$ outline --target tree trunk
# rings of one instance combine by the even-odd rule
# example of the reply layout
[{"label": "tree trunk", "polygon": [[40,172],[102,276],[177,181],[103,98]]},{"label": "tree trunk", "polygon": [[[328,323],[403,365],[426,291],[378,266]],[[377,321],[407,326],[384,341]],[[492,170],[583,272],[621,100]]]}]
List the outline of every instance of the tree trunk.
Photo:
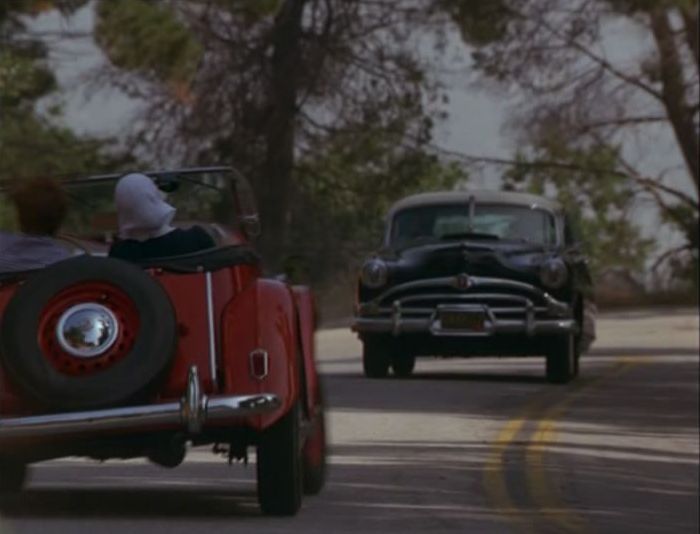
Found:
[{"label": "tree trunk", "polygon": [[260,243],[260,249],[268,269],[280,270],[287,237],[286,227],[289,210],[289,200],[292,189],[295,141],[295,127],[301,55],[302,17],[305,5],[307,0],[284,0],[276,16],[272,33],[272,55],[267,119],[265,126],[266,156],[258,188],[262,228]]},{"label": "tree trunk", "polygon": [[687,166],[693,179],[696,191],[699,190],[698,137],[693,122],[693,111],[686,101],[685,82],[683,72],[683,67],[666,10],[662,8],[658,8],[651,12],[651,24],[659,55],[659,62],[663,100],[666,111]]},{"label": "tree trunk", "polygon": [[685,35],[687,44],[693,55],[696,68],[697,69],[699,60],[698,25],[698,14],[697,7],[681,7],[681,12],[684,22]]}]

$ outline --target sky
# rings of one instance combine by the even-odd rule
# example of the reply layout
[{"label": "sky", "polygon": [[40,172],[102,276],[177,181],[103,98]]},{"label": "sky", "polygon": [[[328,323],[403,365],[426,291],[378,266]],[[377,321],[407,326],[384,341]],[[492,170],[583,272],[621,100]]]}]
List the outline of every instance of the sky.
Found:
[{"label": "sky", "polygon": [[[456,33],[448,39],[446,53],[438,60],[429,56],[435,53],[433,47],[426,45],[426,59],[432,60],[450,98],[446,107],[447,118],[436,125],[435,145],[447,151],[488,157],[509,158],[517,149],[517,139],[507,128],[506,119],[522,100],[520,95],[482,83],[470,67],[470,51]],[[130,123],[137,116],[139,104],[116,89],[95,89],[88,81],[98,67],[105,64],[106,59],[90,36],[78,38],[48,37],[50,59],[62,91],[60,96],[52,96],[39,103],[41,107],[47,108],[58,103],[63,107],[65,124],[80,133],[118,138],[128,132]],[[677,149],[668,129],[648,128],[635,139],[630,139],[625,149],[628,157],[650,173],[681,163]],[[637,62],[637,57],[649,44],[633,26],[613,21],[607,29],[602,45],[606,53],[618,63]],[[46,12],[32,21],[32,29],[49,33],[67,32],[88,35],[94,25],[94,8],[89,4],[67,20],[55,12]],[[678,242],[679,236],[671,230],[659,228],[657,215],[649,204],[640,204],[634,215],[645,234],[654,236],[666,243]],[[501,169],[489,168],[473,174],[470,187],[498,189]],[[683,187],[693,193],[683,168],[669,173],[668,178],[674,185]]]}]

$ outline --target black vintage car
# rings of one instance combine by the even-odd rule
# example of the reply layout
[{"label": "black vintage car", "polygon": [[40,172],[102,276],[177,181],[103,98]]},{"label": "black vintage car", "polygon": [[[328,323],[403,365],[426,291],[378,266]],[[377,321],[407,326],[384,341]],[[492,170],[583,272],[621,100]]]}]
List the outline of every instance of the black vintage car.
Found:
[{"label": "black vintage car", "polygon": [[405,198],[393,206],[388,215],[383,248],[363,264],[358,282],[357,303],[353,327],[362,340],[364,373],[371,378],[386,377],[390,367],[396,376],[408,376],[413,372],[416,356],[546,356],[546,378],[553,383],[565,383],[578,375],[579,355],[589,347],[595,336],[592,280],[579,242],[566,215],[557,203],[538,196],[511,192],[462,191],[421,194]]}]

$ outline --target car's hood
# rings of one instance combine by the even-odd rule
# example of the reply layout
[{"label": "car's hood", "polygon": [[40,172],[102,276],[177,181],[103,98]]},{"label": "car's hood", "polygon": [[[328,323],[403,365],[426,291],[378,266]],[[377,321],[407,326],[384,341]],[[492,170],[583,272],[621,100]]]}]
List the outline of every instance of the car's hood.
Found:
[{"label": "car's hood", "polygon": [[553,251],[541,246],[528,243],[500,241],[465,241],[435,242],[408,247],[398,250],[387,249],[379,255],[388,263],[390,281],[391,285],[417,279],[448,276],[465,273],[475,276],[494,277],[502,277],[535,284],[539,284],[539,269],[545,258],[552,256]]}]

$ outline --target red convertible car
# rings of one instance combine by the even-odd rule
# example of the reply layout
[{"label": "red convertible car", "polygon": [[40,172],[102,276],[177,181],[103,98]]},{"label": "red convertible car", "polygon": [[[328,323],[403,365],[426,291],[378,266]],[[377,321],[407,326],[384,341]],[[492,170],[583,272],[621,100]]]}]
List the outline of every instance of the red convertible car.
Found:
[{"label": "red convertible car", "polygon": [[[322,489],[325,473],[325,429],[321,390],[314,359],[315,309],[309,288],[290,285],[280,278],[266,278],[251,243],[259,228],[254,200],[246,180],[231,167],[214,167],[147,173],[177,209],[176,226],[201,225],[213,236],[218,246],[200,252],[134,264],[107,257],[106,252],[116,226],[112,196],[119,175],[106,175],[62,182],[71,200],[69,220],[59,238],[72,252],[71,258],[33,272],[13,272],[0,275],[0,493],[21,491],[29,464],[66,456],[80,456],[98,459],[145,457],[162,466],[175,467],[183,461],[188,445],[213,445],[213,451],[233,460],[246,460],[249,448],[256,448],[259,505],[265,515],[293,515],[299,510],[303,493],[314,494]],[[0,188],[0,206],[7,204]]]}]

